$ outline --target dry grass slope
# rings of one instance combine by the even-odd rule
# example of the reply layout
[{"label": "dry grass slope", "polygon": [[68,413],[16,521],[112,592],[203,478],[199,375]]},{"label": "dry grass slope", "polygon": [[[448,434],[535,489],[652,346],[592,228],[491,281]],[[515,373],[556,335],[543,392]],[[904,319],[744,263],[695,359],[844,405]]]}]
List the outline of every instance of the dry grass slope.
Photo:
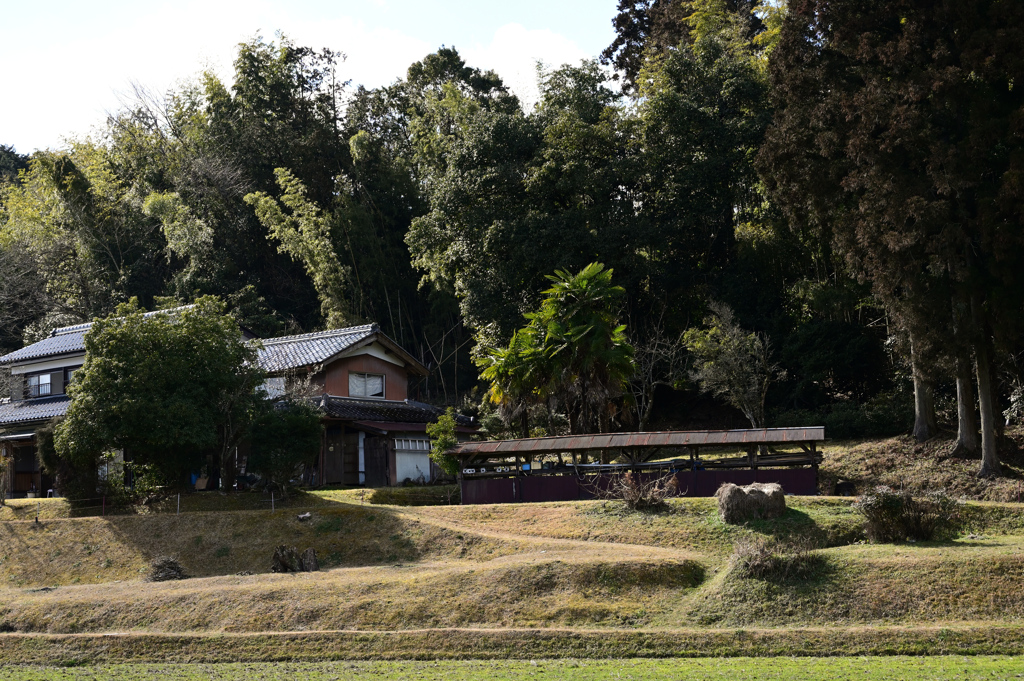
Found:
[{"label": "dry grass slope", "polygon": [[979,500],[1011,502],[1024,501],[1024,426],[1008,429],[1002,453],[1004,477],[993,479],[979,479],[977,475],[981,460],[956,459],[947,457],[953,441],[949,434],[918,444],[908,435],[876,441],[830,444],[825,447],[819,489],[829,492],[838,479],[853,481],[860,490],[881,484],[918,493],[942,488],[953,496]]},{"label": "dry grass slope", "polygon": [[447,558],[488,560],[515,550],[515,542],[498,541],[475,535],[465,535],[388,508],[338,505],[311,509],[312,519],[300,522],[295,511],[200,512],[177,515],[116,516],[0,523],[0,584],[21,587],[107,582],[136,579],[146,572],[150,561],[158,555],[176,556],[190,575],[200,577],[269,570],[274,547],[283,544],[315,549],[324,567],[371,565]]},{"label": "dry grass slope", "polygon": [[[299,522],[297,506],[277,513],[253,509],[257,495],[242,500],[203,494],[202,504],[250,504],[250,510],[192,510],[186,513],[0,521],[0,632],[0,661],[97,661],[119,654],[137,660],[229,660],[457,657],[827,654],[1024,651],[1024,515],[1019,504],[968,503],[966,530],[977,534],[944,544],[866,545],[850,499],[788,497],[784,516],[730,527],[718,519],[714,499],[677,499],[663,513],[629,513],[618,503],[605,501],[497,506],[378,506],[343,490],[302,496],[313,518]],[[785,542],[796,537],[818,547],[815,572],[788,580],[743,578],[731,565],[734,544],[757,537]],[[270,555],[278,544],[315,548],[328,571],[295,575],[269,575]],[[176,555],[194,579],[149,584],[140,579],[156,555]],[[62,506],[48,499],[54,517]]]}]

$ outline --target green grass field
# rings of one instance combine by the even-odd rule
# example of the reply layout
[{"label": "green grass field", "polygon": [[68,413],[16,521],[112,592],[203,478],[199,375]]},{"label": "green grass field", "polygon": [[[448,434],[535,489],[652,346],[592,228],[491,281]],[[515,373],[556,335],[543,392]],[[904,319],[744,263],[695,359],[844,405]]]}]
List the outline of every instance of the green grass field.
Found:
[{"label": "green grass field", "polygon": [[577,681],[661,680],[796,681],[871,681],[875,680],[932,681],[1020,678],[1024,670],[1024,658],[947,656],[938,657],[810,658],[741,658],[678,660],[575,660],[431,662],[339,662],[304,664],[282,663],[256,664],[126,665],[68,668],[38,667],[7,667],[3,677],[9,681],[129,681],[152,679],[166,681],[289,681],[296,679],[315,681],[413,680],[418,681],[498,681],[526,679]]}]

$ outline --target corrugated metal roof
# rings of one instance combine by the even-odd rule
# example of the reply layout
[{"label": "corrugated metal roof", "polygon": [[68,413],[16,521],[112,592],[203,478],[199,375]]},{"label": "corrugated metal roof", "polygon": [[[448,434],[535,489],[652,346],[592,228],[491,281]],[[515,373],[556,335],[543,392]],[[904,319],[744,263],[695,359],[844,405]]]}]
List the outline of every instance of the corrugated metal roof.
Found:
[{"label": "corrugated metal roof", "polygon": [[[0,364],[8,364],[51,356],[57,356],[85,351],[84,336],[92,326],[93,322],[89,322],[68,326],[55,328],[47,338],[0,357]],[[148,317],[158,314],[165,314],[172,313],[193,307],[189,305],[163,310],[159,310],[145,313],[143,317]]]},{"label": "corrugated metal roof", "polygon": [[375,324],[359,326],[262,340],[263,348],[259,353],[259,363],[264,370],[272,372],[305,367],[323,362],[379,331],[379,327]]},{"label": "corrugated metal roof", "polygon": [[[328,417],[352,421],[369,422],[414,423],[426,424],[436,420],[445,410],[435,406],[411,400],[397,401],[363,399],[326,395],[321,398],[321,406]],[[474,421],[469,417],[456,414],[456,423],[461,426],[470,426]]]},{"label": "corrugated metal roof", "polygon": [[462,443],[451,453],[461,456],[494,454],[499,455],[522,453],[545,453],[578,451],[602,449],[638,449],[662,447],[754,445],[811,442],[824,441],[824,426],[816,427],[756,429],[716,431],[670,431],[602,434],[473,442]]},{"label": "corrugated metal roof", "polygon": [[8,402],[0,404],[0,427],[36,421],[45,421],[56,416],[61,416],[65,414],[71,401],[67,395],[52,397]]}]

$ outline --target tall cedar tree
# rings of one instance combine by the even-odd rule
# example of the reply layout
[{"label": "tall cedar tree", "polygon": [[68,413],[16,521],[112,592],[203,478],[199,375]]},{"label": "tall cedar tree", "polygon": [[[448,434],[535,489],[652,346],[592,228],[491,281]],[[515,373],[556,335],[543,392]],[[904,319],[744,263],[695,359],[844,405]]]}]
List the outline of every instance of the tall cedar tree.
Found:
[{"label": "tall cedar tree", "polygon": [[[697,3],[674,0],[619,0],[618,12],[612,21],[616,34],[615,41],[600,54],[601,62],[612,66],[623,75],[625,91],[634,92],[639,89],[640,74],[648,57],[663,54],[677,47],[682,43],[690,43],[691,31],[687,21]],[[749,41],[765,30],[765,25],[755,11],[762,5],[761,0],[720,0],[720,8],[743,23],[743,37]]]},{"label": "tall cedar tree", "polygon": [[[962,340],[974,354],[982,430],[982,475],[998,474],[992,358],[1000,343],[1011,336],[1021,300],[1020,260],[1024,247],[1020,218],[1024,203],[1023,88],[1024,4],[995,0],[973,2],[909,0],[805,0],[793,4],[769,66],[778,109],[759,158],[762,176],[796,224],[809,224],[834,241],[853,269],[870,282],[911,334],[915,351],[957,355],[956,342]],[[954,334],[954,316],[962,330]]]}]

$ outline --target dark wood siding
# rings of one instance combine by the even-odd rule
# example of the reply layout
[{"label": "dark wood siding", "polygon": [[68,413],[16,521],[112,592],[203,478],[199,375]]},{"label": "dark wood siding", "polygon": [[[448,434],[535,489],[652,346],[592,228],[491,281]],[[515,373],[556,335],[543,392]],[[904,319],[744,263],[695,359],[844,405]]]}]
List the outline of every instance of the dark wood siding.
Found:
[{"label": "dark wood siding", "polygon": [[382,487],[390,485],[391,474],[389,465],[390,454],[389,437],[367,436],[364,440],[365,481],[366,487]]},{"label": "dark wood siding", "polygon": [[359,453],[358,453],[359,441],[358,432],[346,432],[343,438],[344,478],[344,485],[359,485]]},{"label": "dark wood siding", "polygon": [[344,468],[343,445],[344,430],[343,426],[329,426],[326,430],[323,479],[324,484],[340,484],[344,482]]}]

